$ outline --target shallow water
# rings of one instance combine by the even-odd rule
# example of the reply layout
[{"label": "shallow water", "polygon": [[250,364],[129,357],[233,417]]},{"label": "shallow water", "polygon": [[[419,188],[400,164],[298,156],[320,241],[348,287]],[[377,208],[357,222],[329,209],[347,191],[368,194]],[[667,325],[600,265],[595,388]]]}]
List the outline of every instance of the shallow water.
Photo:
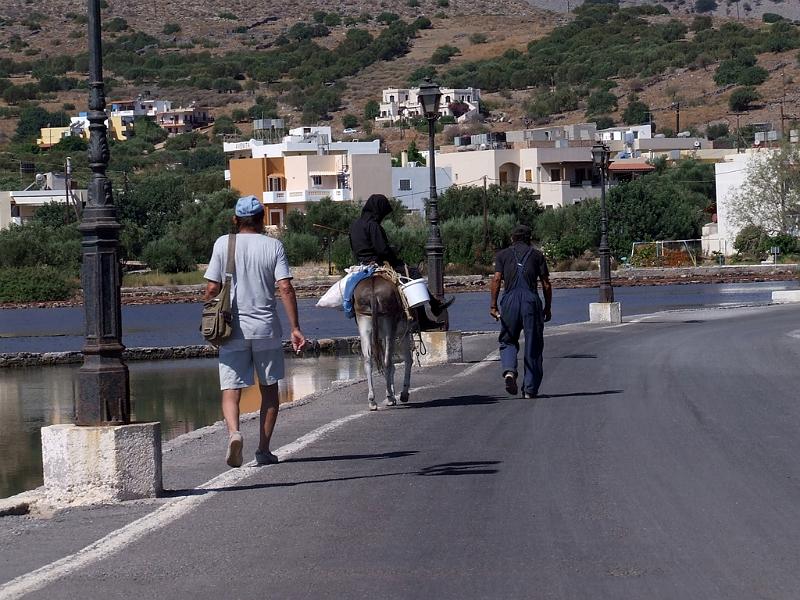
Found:
[{"label": "shallow water", "polygon": [[[72,423],[79,365],[0,370],[0,498],[42,485],[40,428],[51,424]],[[167,440],[221,420],[220,401],[216,359],[134,362],[129,364],[133,421],[161,421],[163,439]],[[336,357],[325,356],[317,358],[286,359],[286,378],[279,383],[281,402],[289,402],[330,386],[333,381],[359,378],[364,371],[358,356]],[[256,387],[244,391],[241,406],[242,413],[258,411],[261,397]]]}]

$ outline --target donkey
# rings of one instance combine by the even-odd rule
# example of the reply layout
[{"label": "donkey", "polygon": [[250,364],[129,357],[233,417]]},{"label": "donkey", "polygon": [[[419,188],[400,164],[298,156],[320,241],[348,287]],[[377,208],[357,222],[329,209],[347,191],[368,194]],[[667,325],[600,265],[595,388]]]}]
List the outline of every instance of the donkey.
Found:
[{"label": "donkey", "polygon": [[386,383],[386,406],[395,406],[394,378],[395,370],[393,359],[395,343],[399,341],[405,367],[403,385],[399,400],[404,403],[408,402],[412,363],[412,350],[411,323],[407,320],[400,296],[400,292],[394,284],[380,276],[373,276],[358,283],[354,292],[354,304],[368,386],[369,410],[378,410],[372,379],[373,365],[384,374]]}]

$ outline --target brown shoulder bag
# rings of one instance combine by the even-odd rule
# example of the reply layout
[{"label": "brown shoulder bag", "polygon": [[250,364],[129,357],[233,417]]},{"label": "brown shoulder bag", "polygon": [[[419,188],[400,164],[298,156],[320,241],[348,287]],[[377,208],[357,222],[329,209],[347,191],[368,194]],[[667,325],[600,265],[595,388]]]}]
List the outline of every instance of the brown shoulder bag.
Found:
[{"label": "brown shoulder bag", "polygon": [[217,347],[232,335],[232,321],[230,295],[232,280],[235,269],[235,256],[236,234],[229,234],[225,277],[221,290],[215,297],[204,303],[202,314],[201,331],[206,341]]}]

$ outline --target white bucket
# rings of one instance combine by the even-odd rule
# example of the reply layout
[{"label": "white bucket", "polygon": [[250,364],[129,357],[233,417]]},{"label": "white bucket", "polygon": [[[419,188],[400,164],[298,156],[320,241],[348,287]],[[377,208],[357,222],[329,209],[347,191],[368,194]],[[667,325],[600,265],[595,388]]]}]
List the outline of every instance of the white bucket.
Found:
[{"label": "white bucket", "polygon": [[419,306],[430,300],[430,297],[428,292],[426,279],[422,278],[419,279],[411,280],[400,285],[400,289],[406,298],[408,304],[411,308]]}]

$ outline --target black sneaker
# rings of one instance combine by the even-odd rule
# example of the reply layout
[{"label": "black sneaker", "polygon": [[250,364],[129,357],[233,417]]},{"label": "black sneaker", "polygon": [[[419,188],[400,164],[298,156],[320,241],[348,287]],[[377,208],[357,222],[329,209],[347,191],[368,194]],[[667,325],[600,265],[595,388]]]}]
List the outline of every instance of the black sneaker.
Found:
[{"label": "black sneaker", "polygon": [[505,379],[505,388],[507,392],[511,395],[516,395],[518,392],[518,388],[517,384],[516,375],[511,372],[507,372],[504,377]]}]

